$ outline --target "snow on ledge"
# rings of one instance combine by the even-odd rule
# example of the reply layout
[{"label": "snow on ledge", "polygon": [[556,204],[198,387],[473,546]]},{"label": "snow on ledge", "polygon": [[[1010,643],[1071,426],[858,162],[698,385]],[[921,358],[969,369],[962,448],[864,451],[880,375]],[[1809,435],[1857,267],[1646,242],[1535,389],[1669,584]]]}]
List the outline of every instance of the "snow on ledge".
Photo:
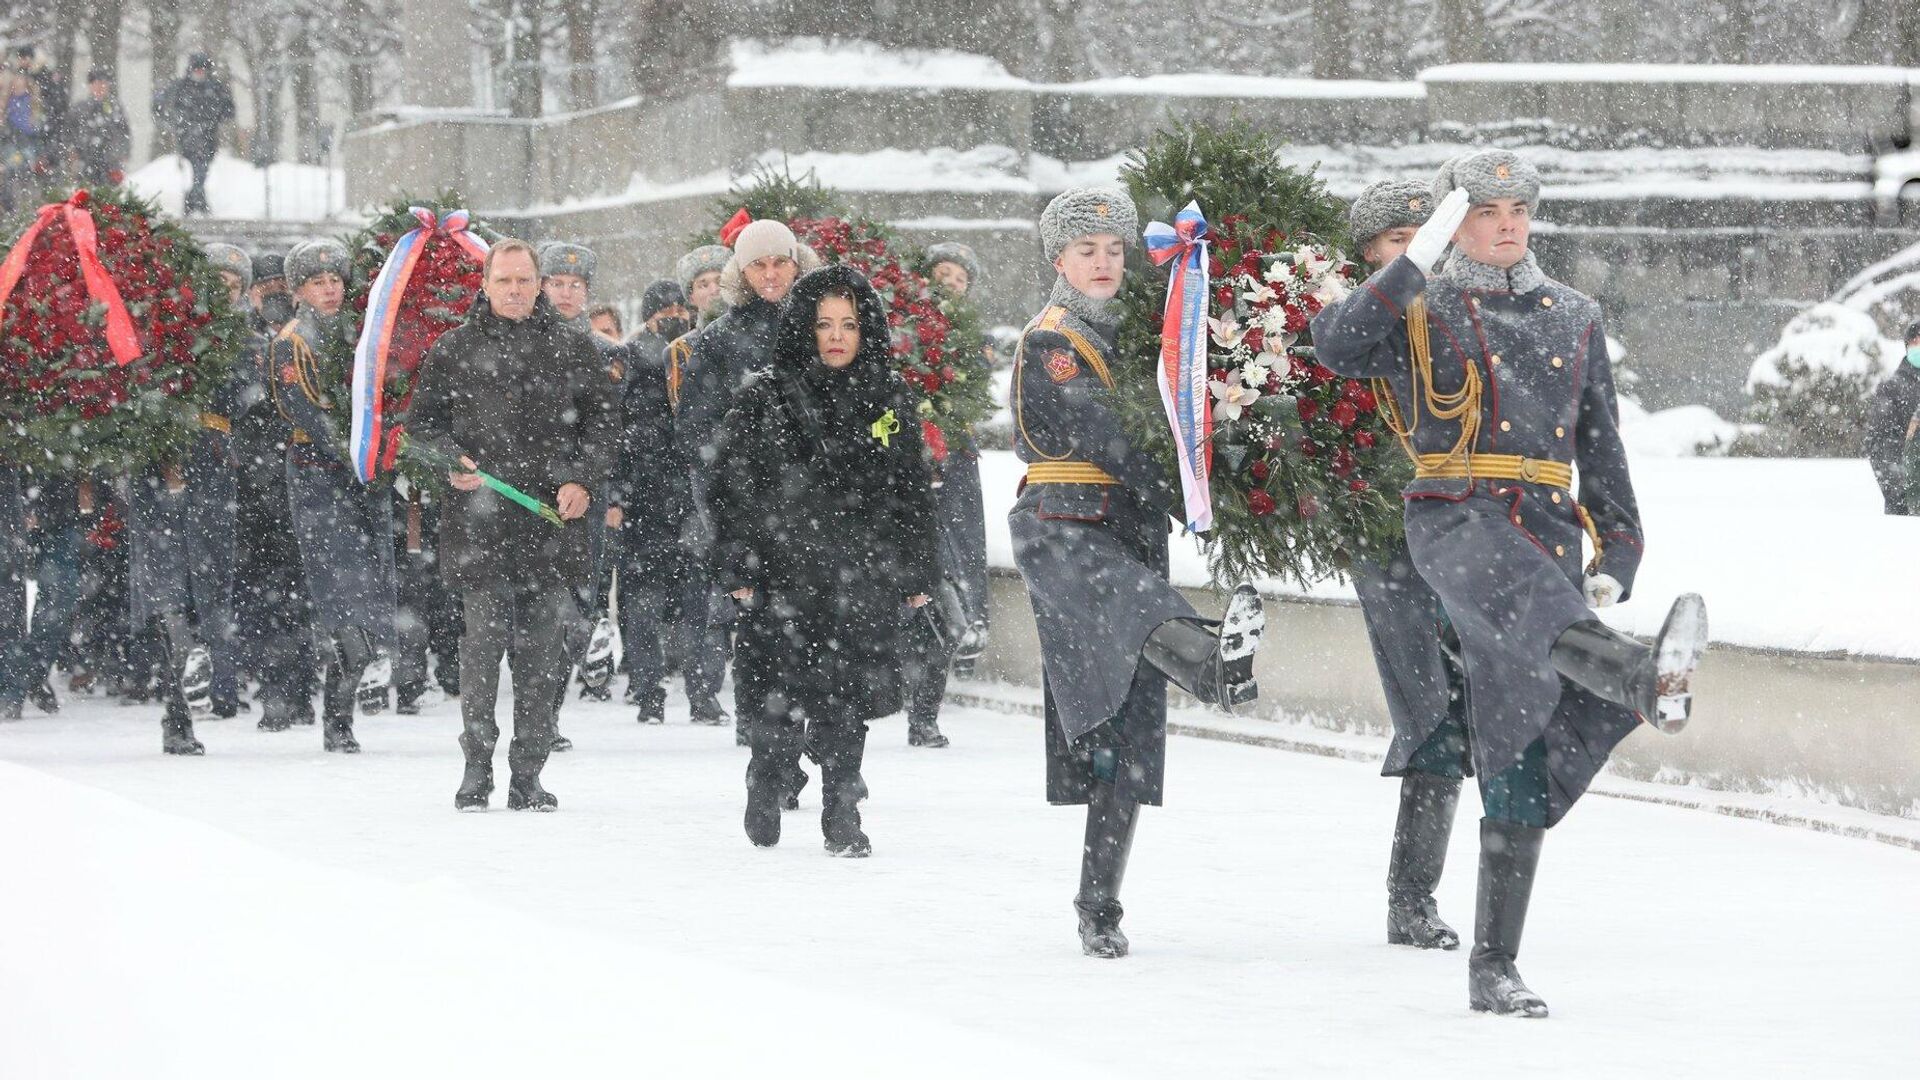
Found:
[{"label": "snow on ledge", "polygon": [[998,61],[986,56],[949,50],[888,49],[866,41],[826,42],[816,38],[802,38],[776,43],[740,39],[731,44],[732,72],[727,81],[729,87],[801,86],[978,89],[1026,89],[1031,84],[1010,74]]},{"label": "snow on ledge", "polygon": [[1654,64],[1606,63],[1587,64],[1499,63],[1441,65],[1420,71],[1417,77],[1422,83],[1511,82],[1542,83],[1645,83],[1853,85],[1907,85],[1920,81],[1920,69],[1881,66],[1809,65]]}]

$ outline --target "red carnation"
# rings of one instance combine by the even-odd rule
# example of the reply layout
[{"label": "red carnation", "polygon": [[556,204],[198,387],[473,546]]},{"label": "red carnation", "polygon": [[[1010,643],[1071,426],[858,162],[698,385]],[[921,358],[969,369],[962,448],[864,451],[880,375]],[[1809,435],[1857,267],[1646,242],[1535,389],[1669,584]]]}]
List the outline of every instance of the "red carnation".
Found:
[{"label": "red carnation", "polygon": [[1320,406],[1318,401],[1310,397],[1302,396],[1296,400],[1296,407],[1299,418],[1303,423],[1311,422],[1318,414]]},{"label": "red carnation", "polygon": [[1363,449],[1372,449],[1376,444],[1376,438],[1371,432],[1363,430],[1355,433],[1354,437],[1354,441],[1357,446]]},{"label": "red carnation", "polygon": [[1270,468],[1267,462],[1263,459],[1256,458],[1250,466],[1249,471],[1254,480],[1259,483],[1265,483],[1269,476]]},{"label": "red carnation", "polygon": [[1362,493],[1368,490],[1370,485],[1365,479],[1354,479],[1349,482],[1348,486],[1350,491],[1357,493]]},{"label": "red carnation", "polygon": [[1252,514],[1257,517],[1262,517],[1272,514],[1276,508],[1276,503],[1272,496],[1263,490],[1254,489],[1247,495],[1247,504]]},{"label": "red carnation", "polygon": [[1313,458],[1317,455],[1319,448],[1317,444],[1309,437],[1303,436],[1299,441],[1298,447],[1299,451],[1304,457]]},{"label": "red carnation", "polygon": [[1335,476],[1343,478],[1352,473],[1357,466],[1357,462],[1351,451],[1343,447],[1337,450],[1332,461],[1331,470]]},{"label": "red carnation", "polygon": [[1359,413],[1357,408],[1349,401],[1341,400],[1334,405],[1330,414],[1331,419],[1342,429],[1350,428],[1357,421]]}]

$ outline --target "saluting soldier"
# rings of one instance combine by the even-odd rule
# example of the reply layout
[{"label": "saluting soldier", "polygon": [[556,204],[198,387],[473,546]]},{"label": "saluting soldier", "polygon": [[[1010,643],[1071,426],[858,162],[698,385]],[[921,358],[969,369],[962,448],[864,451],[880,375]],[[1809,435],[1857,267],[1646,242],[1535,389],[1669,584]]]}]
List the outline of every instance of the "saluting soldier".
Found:
[{"label": "saluting soldier", "polygon": [[1232,708],[1256,697],[1251,664],[1265,622],[1257,592],[1243,584],[1232,594],[1223,623],[1204,621],[1167,579],[1169,512],[1181,503],[1174,481],[1151,455],[1132,446],[1114,409],[1114,345],[1127,249],[1139,232],[1137,212],[1125,194],[1093,187],[1066,191],[1048,204],[1039,223],[1043,249],[1058,275],[1045,309],[1027,325],[1018,353],[1012,391],[1017,453],[1029,467],[1009,517],[1015,560],[1028,588],[1040,639],[1044,678],[1048,802],[1088,807],[1079,893],[1074,900],[1084,953],[1110,959],[1128,953],[1118,895],[1134,836],[1139,806],[1163,801],[1167,680],[1207,703]]},{"label": "saluting soldier", "polygon": [[345,347],[348,319],[342,308],[350,261],[346,247],[330,239],[299,243],[286,257],[286,273],[296,299],[295,316],[274,339],[270,353],[276,400],[293,429],[286,457],[289,506],[315,625],[330,649],[322,694],[323,746],[330,752],[357,753],[360,749],[352,728],[356,695],[384,707],[390,677],[395,625],[394,554],[391,493],[384,485],[362,485],[344,456],[336,425],[344,422],[333,395],[343,388],[326,386],[324,353]]},{"label": "saluting soldier", "polygon": [[[233,599],[235,542],[236,476],[231,420],[243,403],[243,389],[257,379],[257,355],[263,344],[249,329],[246,354],[237,359],[233,373],[198,418],[199,432],[180,459],[149,467],[127,478],[130,546],[129,589],[132,626],[137,631],[156,623],[166,650],[162,751],[178,755],[202,755],[205,746],[194,735],[193,720],[214,712],[231,718],[242,708],[234,660]],[[252,259],[232,244],[210,243],[204,250],[219,272],[235,309],[244,310]]]},{"label": "saluting soldier", "polygon": [[[1706,641],[1705,606],[1697,595],[1680,596],[1651,647],[1608,628],[1589,610],[1629,596],[1644,544],[1620,429],[1600,307],[1582,294],[1545,276],[1528,247],[1530,222],[1539,200],[1539,176],[1529,164],[1506,150],[1481,150],[1444,165],[1429,192],[1439,203],[1405,250],[1345,302],[1320,313],[1312,328],[1320,362],[1342,375],[1387,379],[1393,415],[1417,472],[1405,492],[1407,539],[1414,566],[1439,597],[1459,637],[1468,683],[1469,728],[1483,804],[1475,941],[1469,964],[1469,1001],[1474,1010],[1545,1017],[1546,1003],[1522,982],[1515,963],[1545,830],[1563,818],[1618,743],[1644,719],[1669,731],[1684,724],[1690,712],[1690,679]],[[1593,541],[1594,557],[1582,570],[1582,536]],[[1450,241],[1457,249],[1437,274],[1432,272]]]},{"label": "saluting soldier", "polygon": [[[1459,946],[1459,935],[1438,914],[1434,894],[1443,870],[1462,783],[1471,770],[1465,729],[1465,674],[1441,645],[1447,617],[1437,595],[1419,574],[1404,543],[1376,559],[1357,561],[1351,570],[1394,732],[1381,773],[1402,780],[1389,869],[1387,936],[1389,943],[1452,950]],[[1428,181],[1385,179],[1366,188],[1350,207],[1350,241],[1364,263],[1375,271],[1398,259],[1435,206]]]}]

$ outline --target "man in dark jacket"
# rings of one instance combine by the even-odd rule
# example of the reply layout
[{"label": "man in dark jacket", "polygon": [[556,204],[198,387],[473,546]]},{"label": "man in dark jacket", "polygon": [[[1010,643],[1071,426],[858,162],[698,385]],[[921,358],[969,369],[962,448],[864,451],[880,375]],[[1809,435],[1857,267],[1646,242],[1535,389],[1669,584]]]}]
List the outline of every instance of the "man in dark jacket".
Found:
[{"label": "man in dark jacket", "polygon": [[[508,238],[493,245],[483,272],[484,288],[466,323],[442,336],[428,355],[407,424],[411,439],[462,461],[442,513],[439,559],[444,581],[463,595],[465,622],[460,654],[465,772],[454,803],[461,810],[485,810],[492,787],[492,758],[499,731],[494,715],[500,659],[506,653],[515,673],[514,734],[509,750],[509,809],[553,810],[558,800],[539,784],[550,748],[567,625],[578,614],[572,590],[592,569],[587,518],[597,491],[611,471],[618,428],[614,388],[588,336],[567,324],[541,296],[538,257],[527,242]],[[556,508],[565,525],[556,526],[483,487],[475,467]]]},{"label": "man in dark jacket", "polygon": [[649,286],[642,298],[643,327],[628,343],[630,359],[623,401],[623,440],[619,482],[628,510],[620,583],[623,636],[629,668],[628,702],[638,706],[641,723],[664,723],[665,708],[666,636],[677,631],[681,643],[691,718],[696,723],[719,725],[729,719],[716,698],[725,667],[725,635],[710,616],[709,589],[704,567],[696,565],[681,544],[682,529],[690,507],[689,463],[674,440],[674,426],[667,395],[666,351],[670,343],[688,331],[691,319],[679,284],[664,279]]},{"label": "man in dark jacket", "polygon": [[210,213],[205,188],[208,172],[217,150],[220,127],[235,117],[234,101],[226,81],[214,77],[212,60],[204,54],[196,54],[190,58],[186,75],[172,82],[161,94],[156,103],[156,118],[175,130],[179,151],[192,167],[192,184],[186,196],[183,214]]},{"label": "man in dark jacket", "polygon": [[[720,275],[721,297],[730,310],[698,332],[680,369],[674,424],[676,442],[689,463],[693,509],[685,533],[686,543],[696,559],[705,564],[715,527],[705,498],[719,425],[752,372],[771,363],[773,338],[779,322],[780,305],[799,277],[819,267],[819,258],[780,221],[764,220],[751,223],[735,238],[734,253]],[[736,671],[735,692],[736,716],[749,719],[764,711],[755,696],[759,680],[739,678]],[[736,730],[736,741],[745,746],[749,735],[744,725]]]},{"label": "man in dark jacket", "polygon": [[1903,516],[1920,515],[1920,500],[1916,500],[1916,489],[1920,487],[1920,478],[1912,474],[1915,435],[1920,432],[1920,320],[1908,326],[1905,335],[1906,352],[1901,363],[1886,377],[1872,395],[1865,444],[1866,453],[1883,494],[1886,514]]},{"label": "man in dark jacket", "polygon": [[127,116],[114,91],[111,73],[96,67],[88,75],[88,96],[77,101],[70,111],[69,123],[72,151],[80,166],[82,182],[92,185],[115,184],[124,180],[124,168],[131,151],[131,136]]}]

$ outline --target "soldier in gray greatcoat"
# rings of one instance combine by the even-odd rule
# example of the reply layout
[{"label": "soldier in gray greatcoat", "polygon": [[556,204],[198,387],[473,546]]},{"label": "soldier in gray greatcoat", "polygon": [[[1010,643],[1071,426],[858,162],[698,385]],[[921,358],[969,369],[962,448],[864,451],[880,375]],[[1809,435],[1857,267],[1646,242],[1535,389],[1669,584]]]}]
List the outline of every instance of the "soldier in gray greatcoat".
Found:
[{"label": "soldier in gray greatcoat", "polygon": [[1126,194],[1086,187],[1065,192],[1050,202],[1039,223],[1044,252],[1059,273],[1046,308],[1027,325],[1018,353],[1012,392],[1017,454],[1029,467],[1009,520],[1016,563],[1027,585],[1040,639],[1044,678],[1048,802],[1088,807],[1080,885],[1075,901],[1083,952],[1110,959],[1128,953],[1118,898],[1141,804],[1160,805],[1163,787],[1168,680],[1205,702],[1230,707],[1253,699],[1252,657],[1264,624],[1257,592],[1244,584],[1234,592],[1221,625],[1208,624],[1167,580],[1169,511],[1180,502],[1173,480],[1151,455],[1131,445],[1113,405],[1114,338],[1127,248],[1138,234],[1138,215]]},{"label": "soldier in gray greatcoat", "polygon": [[[1388,880],[1388,942],[1426,948],[1457,949],[1459,935],[1439,917],[1434,896],[1444,865],[1463,778],[1471,772],[1464,717],[1465,674],[1441,646],[1447,617],[1437,595],[1419,574],[1404,543],[1377,559],[1357,561],[1351,569],[1394,732],[1381,774],[1402,779]],[[1366,265],[1376,269],[1394,261],[1430,216],[1434,202],[1426,181],[1386,180],[1368,186],[1350,207],[1350,243]]]},{"label": "soldier in gray greatcoat", "polygon": [[[1645,720],[1668,731],[1684,724],[1691,710],[1690,679],[1706,641],[1705,607],[1696,594],[1679,598],[1653,646],[1609,629],[1589,610],[1629,595],[1644,543],[1623,445],[1600,310],[1593,300],[1545,276],[1526,245],[1540,184],[1535,169],[1509,151],[1483,149],[1444,165],[1431,190],[1437,206],[1402,255],[1371,277],[1348,302],[1323,310],[1312,326],[1319,362],[1348,377],[1386,379],[1416,469],[1405,492],[1407,539],[1414,566],[1439,597],[1459,637],[1468,684],[1469,728],[1483,805],[1475,942],[1469,965],[1469,1003],[1475,1010],[1544,1017],[1547,1005],[1521,980],[1515,962],[1544,832],[1568,812],[1619,741]],[[1593,541],[1594,557],[1582,570],[1582,536]],[[1449,241],[1457,247],[1442,269],[1435,270]]]},{"label": "soldier in gray greatcoat", "polygon": [[[583,700],[607,701],[614,668],[614,625],[607,611],[625,511],[623,503],[613,496],[619,479],[610,473],[594,494],[604,507],[588,525],[591,569],[574,590],[578,616],[565,636],[566,670],[560,673],[556,717],[563,704],[570,674],[579,667]],[[588,312],[598,257],[592,249],[571,242],[551,241],[538,246],[538,260],[543,274],[541,290],[560,319],[588,336],[613,388],[625,386],[628,348],[592,332]],[[552,752],[571,750],[572,742],[555,728]]]},{"label": "soldier in gray greatcoat", "polygon": [[[199,433],[180,459],[146,469],[127,478],[127,505],[130,526],[129,591],[132,625],[136,630],[158,624],[167,654],[162,750],[170,754],[202,754],[205,747],[194,737],[192,719],[217,711],[233,717],[241,706],[234,659],[233,594],[235,552],[236,474],[231,421],[252,395],[245,392],[258,380],[257,353],[264,345],[248,330],[249,343],[230,377],[198,419]],[[206,244],[206,254],[219,271],[236,308],[241,310],[251,274],[251,258],[233,244]]]},{"label": "soldier in gray greatcoat", "polygon": [[286,457],[288,500],[314,623],[329,654],[323,686],[323,746],[330,752],[359,753],[352,725],[356,696],[369,706],[386,701],[395,639],[395,576],[391,492],[386,484],[362,485],[345,457],[338,426],[346,422],[344,402],[336,402],[345,386],[329,385],[324,355],[342,347],[348,319],[342,309],[350,259],[344,246],[329,239],[298,244],[286,257],[286,272],[297,301],[295,316],[275,338],[269,350],[275,400],[293,429]]}]

